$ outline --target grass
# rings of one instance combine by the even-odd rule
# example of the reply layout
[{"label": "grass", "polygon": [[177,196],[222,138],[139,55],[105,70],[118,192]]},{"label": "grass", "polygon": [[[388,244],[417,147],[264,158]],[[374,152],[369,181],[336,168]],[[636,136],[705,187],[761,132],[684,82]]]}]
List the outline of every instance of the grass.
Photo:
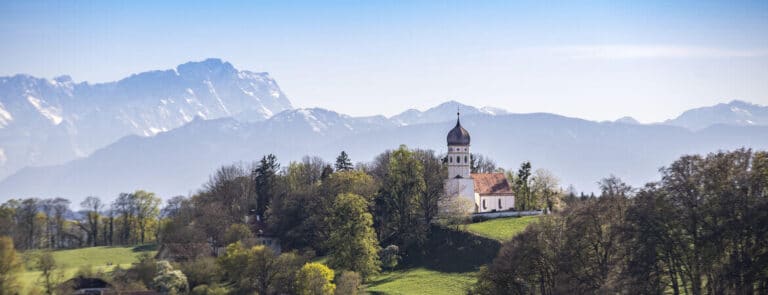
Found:
[{"label": "grass", "polygon": [[[90,266],[94,272],[102,271],[107,272],[119,265],[125,269],[138,260],[139,255],[143,253],[148,253],[154,256],[155,247],[151,245],[146,246],[130,247],[94,247],[53,251],[52,254],[60,270],[64,280],[74,277],[79,269]],[[24,290],[28,291],[34,286],[38,285],[41,272],[36,269],[35,265],[37,256],[43,252],[39,251],[27,251],[22,254],[25,262],[25,272],[21,274],[20,281],[24,287]]]},{"label": "grass", "polygon": [[497,240],[503,242],[509,240],[516,235],[521,232],[531,223],[537,220],[540,216],[526,216],[522,217],[515,217],[494,219],[477,223],[469,224],[466,229],[468,231],[477,235]]},{"label": "grass", "polygon": [[442,228],[433,228],[430,240],[425,246],[430,250],[424,255],[417,257],[412,257],[410,261],[404,261],[404,269],[387,272],[373,278],[367,285],[367,291],[373,294],[465,294],[468,288],[476,282],[477,267],[489,263],[495,256],[502,242],[507,241],[525,229],[528,225],[537,220],[538,216],[527,216],[495,219],[468,225],[465,232]]},{"label": "grass", "polygon": [[373,278],[367,285],[367,291],[374,294],[465,294],[468,287],[472,285],[476,280],[476,272],[456,273],[447,273],[421,268],[412,268],[384,273]]}]

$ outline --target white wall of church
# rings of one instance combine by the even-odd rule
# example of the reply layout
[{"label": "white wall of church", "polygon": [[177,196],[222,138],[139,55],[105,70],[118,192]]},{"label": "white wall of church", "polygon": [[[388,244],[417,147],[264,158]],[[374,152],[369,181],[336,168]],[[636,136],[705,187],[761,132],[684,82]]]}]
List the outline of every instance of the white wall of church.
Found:
[{"label": "white wall of church", "polygon": [[514,208],[514,196],[481,196],[475,192],[475,196],[478,200],[478,212],[484,212],[503,211],[510,210]]}]

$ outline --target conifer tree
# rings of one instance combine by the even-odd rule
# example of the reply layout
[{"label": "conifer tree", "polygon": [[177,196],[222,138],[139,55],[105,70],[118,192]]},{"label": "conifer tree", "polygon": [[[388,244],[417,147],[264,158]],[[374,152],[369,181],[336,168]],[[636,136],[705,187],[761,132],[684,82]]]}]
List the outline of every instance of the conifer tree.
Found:
[{"label": "conifer tree", "polygon": [[353,169],[353,166],[351,161],[349,157],[345,151],[342,151],[336,160],[335,167],[337,171],[348,171]]}]

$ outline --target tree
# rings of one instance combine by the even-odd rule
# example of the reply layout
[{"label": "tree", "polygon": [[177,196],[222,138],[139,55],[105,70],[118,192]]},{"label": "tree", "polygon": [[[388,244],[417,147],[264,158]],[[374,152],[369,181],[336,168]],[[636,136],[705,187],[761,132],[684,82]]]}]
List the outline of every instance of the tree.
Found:
[{"label": "tree", "polygon": [[362,277],[357,273],[349,271],[344,271],[337,280],[336,285],[335,294],[342,295],[356,295],[362,293],[361,287],[362,283]]},{"label": "tree", "polygon": [[243,222],[243,218],[246,216],[256,200],[255,184],[250,180],[246,169],[240,165],[229,165],[220,167],[211,177],[205,187],[205,191],[200,194],[200,198],[207,203],[219,203],[218,207],[225,210],[226,218],[221,221],[226,224]]},{"label": "tree", "polygon": [[32,249],[36,248],[39,237],[38,235],[42,232],[36,219],[38,211],[39,200],[34,198],[27,199],[24,199],[18,206],[15,211],[18,228],[19,248],[22,249]]},{"label": "tree", "polygon": [[332,282],[334,275],[334,271],[321,263],[306,263],[299,271],[296,276],[297,293],[303,295],[328,295],[333,294],[336,287]]},{"label": "tree", "polygon": [[414,243],[421,243],[426,237],[427,225],[423,219],[423,212],[420,208],[420,200],[425,190],[425,183],[423,175],[423,166],[414,156],[414,154],[403,145],[387,157],[386,172],[383,176],[381,189],[376,200],[379,240],[387,243],[391,242],[403,246],[408,246]]},{"label": "tree", "polygon": [[446,197],[444,185],[447,174],[447,166],[443,164],[441,159],[431,150],[420,150],[418,149],[413,152],[416,159],[420,162],[423,169],[424,188],[423,193],[420,197],[420,206],[425,223],[430,224],[438,214],[441,200]]},{"label": "tree", "polygon": [[559,184],[559,180],[550,171],[540,168],[535,170],[532,179],[531,189],[537,200],[550,212],[554,210],[561,210],[563,206]]},{"label": "tree", "polygon": [[134,227],[136,207],[134,195],[129,193],[120,193],[117,199],[112,204],[111,213],[115,215],[111,217],[116,219],[120,226],[117,230],[118,243],[125,244],[129,244],[135,241],[131,238],[136,234],[133,231]]},{"label": "tree", "polygon": [[401,258],[399,254],[400,251],[398,246],[394,245],[390,245],[381,250],[380,258],[381,257],[382,266],[390,270],[394,269],[398,264]]},{"label": "tree", "polygon": [[286,282],[293,278],[296,272],[303,262],[304,258],[292,253],[284,253],[278,256],[269,248],[263,245],[259,245],[249,248],[245,248],[240,241],[227,246],[226,255],[219,257],[218,262],[225,276],[240,292],[247,293],[255,291],[259,294],[291,293],[290,286]]},{"label": "tree", "polygon": [[280,166],[275,155],[270,154],[263,157],[256,168],[252,173],[253,178],[256,191],[256,202],[255,206],[257,215],[263,217],[269,205],[274,196],[276,176]]},{"label": "tree", "polygon": [[147,231],[156,231],[156,227],[160,212],[159,207],[161,199],[157,198],[154,193],[139,190],[133,193],[134,197],[136,210],[136,219],[139,230],[140,243],[145,243]]},{"label": "tree", "polygon": [[534,194],[532,194],[530,178],[531,176],[531,163],[527,161],[522,163],[520,168],[517,174],[514,178],[513,187],[515,194],[516,207],[524,211],[537,209],[537,201]]},{"label": "tree", "polygon": [[38,257],[37,266],[38,270],[41,271],[40,282],[45,290],[46,294],[53,294],[63,278],[63,273],[57,271],[59,268],[51,252],[49,251],[45,251]]},{"label": "tree", "polygon": [[248,226],[244,224],[232,224],[227,230],[224,236],[224,242],[227,244],[231,244],[237,242],[242,242],[248,244],[252,244],[253,242],[254,236]]},{"label": "tree", "polygon": [[174,270],[170,263],[167,261],[158,261],[156,264],[157,271],[156,275],[153,279],[153,283],[154,289],[160,292],[173,294],[180,293],[185,293],[189,288],[187,278],[180,270]]},{"label": "tree", "polygon": [[0,294],[13,294],[19,291],[18,276],[23,268],[23,264],[14,247],[12,238],[5,236],[0,236]]},{"label": "tree", "polygon": [[378,273],[381,265],[378,254],[380,250],[374,229],[371,214],[367,211],[368,205],[363,197],[353,194],[346,193],[338,196],[333,205],[333,215],[326,219],[331,231],[327,244],[329,250],[328,265],[335,269],[351,270],[359,273],[365,278]]},{"label": "tree", "polygon": [[448,226],[458,226],[462,224],[465,224],[470,221],[472,212],[474,212],[476,206],[475,202],[465,197],[460,196],[457,194],[453,194],[452,196],[446,197],[440,200],[439,207],[439,223]]},{"label": "tree", "polygon": [[77,224],[87,233],[87,244],[94,246],[98,245],[99,222],[101,218],[100,213],[104,206],[99,198],[94,196],[90,196],[80,203],[81,209],[82,207],[83,218],[85,218],[85,223],[81,222]]},{"label": "tree", "polygon": [[470,155],[470,163],[471,173],[489,173],[498,172],[499,169],[497,168],[496,164],[493,160],[482,155],[474,153]]},{"label": "tree", "polygon": [[352,163],[350,159],[345,151],[342,151],[338,157],[336,159],[335,167],[336,171],[349,171],[353,169],[353,167]]}]

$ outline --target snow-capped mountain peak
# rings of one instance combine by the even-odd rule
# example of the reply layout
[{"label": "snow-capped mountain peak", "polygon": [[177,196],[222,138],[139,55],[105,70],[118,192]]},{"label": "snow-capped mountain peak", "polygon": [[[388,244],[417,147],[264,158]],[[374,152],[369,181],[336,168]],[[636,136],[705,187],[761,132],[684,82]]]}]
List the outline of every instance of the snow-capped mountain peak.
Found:
[{"label": "snow-capped mountain peak", "polygon": [[733,100],[728,103],[722,103],[706,107],[697,108],[686,111],[676,118],[663,122],[666,124],[679,126],[694,130],[702,129],[710,126],[719,124],[732,125],[768,125],[768,106],[759,105],[739,100]]},{"label": "snow-capped mountain peak", "polygon": [[8,160],[0,164],[0,178],[24,166],[55,164],[83,156],[126,135],[150,136],[182,126],[197,117],[212,119],[224,117],[233,117],[245,122],[262,121],[280,112],[292,109],[291,103],[274,80],[266,73],[237,70],[233,65],[220,59],[211,58],[198,62],[190,62],[179,65],[175,69],[150,71],[135,74],[115,82],[91,84],[86,82],[76,83],[71,77],[64,75],[49,80],[22,74],[0,78],[0,138],[4,138],[0,146]]}]

